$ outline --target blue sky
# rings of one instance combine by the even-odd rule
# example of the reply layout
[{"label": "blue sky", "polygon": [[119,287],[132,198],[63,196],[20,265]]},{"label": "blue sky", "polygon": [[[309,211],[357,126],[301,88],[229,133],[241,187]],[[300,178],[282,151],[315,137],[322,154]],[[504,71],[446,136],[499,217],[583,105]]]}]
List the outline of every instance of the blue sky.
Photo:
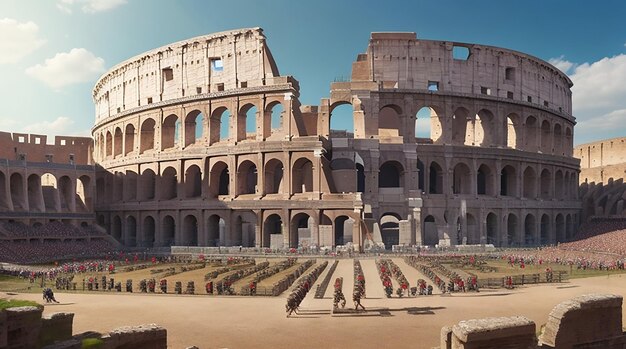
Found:
[{"label": "blue sky", "polygon": [[626,27],[623,23],[626,7],[624,1],[606,1],[599,5],[586,1],[340,1],[232,0],[226,1],[98,0],[1,0],[0,8],[0,130],[6,131],[87,136],[95,118],[90,89],[102,72],[121,61],[149,49],[194,36],[241,27],[263,27],[281,75],[294,75],[300,82],[302,104],[318,104],[320,99],[328,96],[330,84],[336,78],[349,77],[352,60],[367,48],[370,31],[415,31],[419,38],[472,42],[515,49],[552,62],[571,76],[574,83],[574,113],[579,123],[575,130],[575,143],[579,144],[595,140],[626,135]]}]

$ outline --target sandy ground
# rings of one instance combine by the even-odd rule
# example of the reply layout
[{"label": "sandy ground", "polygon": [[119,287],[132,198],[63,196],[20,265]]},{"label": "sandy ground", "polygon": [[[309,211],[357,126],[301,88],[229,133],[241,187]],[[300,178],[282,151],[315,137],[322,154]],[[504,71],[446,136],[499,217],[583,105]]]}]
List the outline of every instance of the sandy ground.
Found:
[{"label": "sandy ground", "polygon": [[[437,295],[412,298],[397,298],[371,297],[361,301],[368,311],[360,316],[331,317],[332,298],[318,299],[308,297],[302,308],[302,315],[285,318],[284,297],[197,296],[146,294],[73,294],[55,293],[62,304],[45,306],[45,313],[62,312],[75,312],[74,333],[92,330],[104,332],[121,326],[156,323],[167,328],[169,347],[178,348],[194,345],[204,348],[428,348],[439,345],[439,334],[442,326],[455,324],[462,319],[520,315],[530,318],[539,326],[547,321],[549,312],[559,302],[579,295],[591,293],[612,293],[626,296],[626,274],[573,280],[566,284],[525,287],[510,291],[503,290],[445,296]],[[341,260],[333,278],[344,275],[344,285],[350,287],[352,280],[352,260]],[[371,261],[363,259],[362,264],[366,278],[366,286],[375,285],[382,289]],[[8,297],[41,301],[40,294],[17,294]],[[415,278],[408,266],[394,259],[408,277]]]}]

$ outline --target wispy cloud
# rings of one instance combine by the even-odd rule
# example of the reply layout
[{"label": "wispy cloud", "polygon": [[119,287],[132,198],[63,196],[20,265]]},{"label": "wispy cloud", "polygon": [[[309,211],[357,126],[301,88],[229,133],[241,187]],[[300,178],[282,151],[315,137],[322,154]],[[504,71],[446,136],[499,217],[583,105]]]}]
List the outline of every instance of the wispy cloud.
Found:
[{"label": "wispy cloud", "polygon": [[59,0],[56,5],[58,9],[64,12],[69,14],[73,13],[76,7],[80,7],[82,12],[91,14],[95,13],[108,11],[127,3],[127,0]]},{"label": "wispy cloud", "polygon": [[15,19],[5,18],[0,20],[0,64],[18,63],[23,58],[43,45],[45,41],[39,37],[39,27],[33,21],[23,22],[19,22]]},{"label": "wispy cloud", "polygon": [[69,52],[58,53],[53,57],[45,60],[44,64],[38,64],[26,69],[26,74],[41,81],[55,89],[59,89],[65,86],[94,80],[105,71],[104,60],[83,48],[74,48]]},{"label": "wispy cloud", "polygon": [[565,59],[563,55],[559,56],[561,57],[556,58],[552,58],[547,61],[558,69],[567,74],[568,74],[573,67],[575,67],[575,64]]}]

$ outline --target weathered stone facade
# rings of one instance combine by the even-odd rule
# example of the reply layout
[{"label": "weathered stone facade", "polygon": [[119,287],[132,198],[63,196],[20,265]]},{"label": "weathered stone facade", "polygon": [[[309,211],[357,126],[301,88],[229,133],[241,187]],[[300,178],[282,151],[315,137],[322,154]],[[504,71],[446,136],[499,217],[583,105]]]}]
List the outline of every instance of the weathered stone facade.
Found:
[{"label": "weathered stone facade", "polygon": [[[366,53],[357,55],[350,81],[332,83],[330,97],[321,100],[320,106],[303,106],[298,102],[299,84],[293,77],[280,76],[260,28],[250,28],[198,37],[158,48],[119,64],[101,77],[93,91],[96,113],[94,158],[103,169],[97,173],[97,220],[119,240],[129,245],[154,246],[174,245],[283,247],[353,245],[359,250],[372,243],[391,245],[446,245],[490,243],[503,247],[554,243],[572,236],[579,220],[580,203],[577,196],[579,161],[571,156],[574,119],[571,114],[571,81],[550,64],[525,54],[496,47],[417,39],[415,33],[373,33]],[[354,132],[331,132],[331,119],[337,106],[351,105]],[[422,122],[416,117],[421,108],[429,108],[430,137],[415,137]],[[468,50],[465,57],[454,57],[459,47]]]}]

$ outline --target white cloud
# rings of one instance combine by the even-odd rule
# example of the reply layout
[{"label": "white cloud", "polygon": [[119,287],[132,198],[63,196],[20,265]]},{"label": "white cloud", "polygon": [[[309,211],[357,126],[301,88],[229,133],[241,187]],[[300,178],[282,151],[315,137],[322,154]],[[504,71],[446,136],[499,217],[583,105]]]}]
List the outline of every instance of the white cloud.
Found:
[{"label": "white cloud", "polygon": [[23,58],[43,45],[45,41],[38,37],[39,32],[39,28],[34,22],[30,21],[21,23],[14,19],[6,18],[0,20],[0,64],[15,63],[19,61]]},{"label": "white cloud", "polygon": [[566,60],[562,54],[560,57],[556,58],[552,58],[547,61],[558,69],[567,74],[575,65],[574,63]]},{"label": "white cloud", "polygon": [[19,131],[21,132],[33,134],[43,134],[52,137],[60,135],[63,136],[89,136],[89,130],[75,130],[75,123],[71,117],[61,116],[51,121],[45,120],[25,126]]},{"label": "white cloud", "polygon": [[62,11],[71,14],[73,11],[74,7],[79,6],[84,13],[88,13],[92,14],[94,13],[108,11],[127,3],[127,0],[60,0],[57,3],[57,8]]},{"label": "white cloud", "polygon": [[26,69],[26,74],[37,79],[42,81],[53,88],[58,89],[65,86],[78,83],[88,82],[94,80],[105,71],[104,60],[83,48],[73,48],[69,53],[58,53],[52,58],[46,59],[44,63],[33,66]]}]

